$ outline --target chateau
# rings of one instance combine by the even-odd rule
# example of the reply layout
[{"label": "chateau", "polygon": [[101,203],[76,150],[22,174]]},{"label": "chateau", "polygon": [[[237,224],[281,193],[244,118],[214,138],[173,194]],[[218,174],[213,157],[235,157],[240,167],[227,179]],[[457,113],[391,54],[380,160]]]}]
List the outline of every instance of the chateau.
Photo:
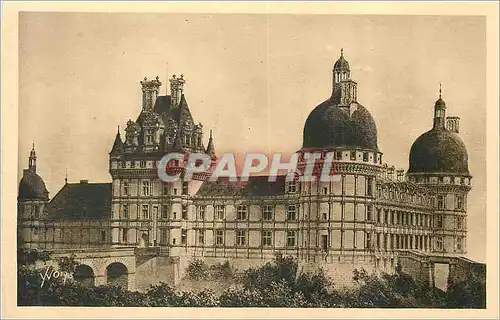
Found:
[{"label": "chateau", "polygon": [[[390,272],[398,262],[419,280],[432,282],[434,263],[444,263],[450,266],[450,275],[460,269],[465,270],[475,263],[465,258],[467,229],[467,196],[471,186],[467,150],[459,135],[459,117],[446,117],[447,107],[440,94],[434,106],[434,118],[429,120],[430,130],[418,137],[411,147],[407,172],[385,164],[377,140],[377,128],[370,111],[357,100],[358,84],[351,78],[350,67],[342,52],[333,67],[331,96],[311,111],[305,122],[302,147],[298,152],[298,167],[304,169],[306,152],[322,152],[321,164],[327,152],[334,152],[333,170],[340,179],[331,182],[288,180],[283,176],[270,183],[267,176],[251,176],[248,182],[209,181],[202,174],[193,180],[165,183],[158,178],[156,165],[165,153],[178,152],[188,155],[193,152],[205,152],[217,163],[216,145],[211,130],[206,144],[206,131],[202,124],[195,122],[183,91],[185,80],[183,76],[170,78],[170,95],[159,96],[160,78],[142,80],[142,108],[136,120],[127,120],[124,135],[118,130],[109,154],[110,183],[91,183],[82,179],[79,183],[67,183],[51,200],[42,178],[36,173],[37,161],[34,146],[29,157],[29,164],[19,184],[18,223],[19,247],[47,249],[57,254],[76,253],[86,267],[76,277],[97,284],[115,281],[122,273],[134,278],[137,284],[127,284],[130,289],[166,278],[177,281],[188,262],[196,257],[211,263],[227,261],[241,268],[271,260],[277,252],[296,257],[305,270],[320,266],[335,273],[361,266]],[[182,174],[186,163],[178,160],[173,169]]]}]

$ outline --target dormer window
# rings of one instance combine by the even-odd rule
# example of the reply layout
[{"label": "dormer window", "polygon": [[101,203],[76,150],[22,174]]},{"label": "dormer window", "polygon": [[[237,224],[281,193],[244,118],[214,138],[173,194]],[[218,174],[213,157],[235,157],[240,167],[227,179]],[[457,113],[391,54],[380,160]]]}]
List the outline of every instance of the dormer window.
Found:
[{"label": "dormer window", "polygon": [[350,160],[356,160],[356,151],[351,151],[350,154]]},{"label": "dormer window", "polygon": [[287,186],[286,189],[287,193],[291,194],[296,193],[297,189],[297,186],[295,181],[289,181],[291,182],[287,182]]},{"label": "dormer window", "polygon": [[147,131],[146,129],[145,140],[145,144],[152,144],[153,142],[153,135],[152,130],[148,129]]}]

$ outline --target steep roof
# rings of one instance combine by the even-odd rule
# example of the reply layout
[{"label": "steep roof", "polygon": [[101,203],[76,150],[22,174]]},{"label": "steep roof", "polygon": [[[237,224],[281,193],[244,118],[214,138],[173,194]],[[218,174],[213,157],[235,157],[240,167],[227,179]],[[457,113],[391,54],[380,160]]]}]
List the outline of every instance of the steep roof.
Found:
[{"label": "steep roof", "polygon": [[200,188],[196,196],[204,197],[205,196],[276,196],[285,194],[285,190],[286,176],[278,176],[275,182],[269,182],[269,176],[251,176],[247,182],[237,181],[239,182],[231,182],[227,179],[220,179],[214,182],[210,181],[205,181]]},{"label": "steep roof", "polygon": [[111,203],[112,187],[111,183],[93,183],[82,182],[78,183],[73,183],[64,185],[57,195],[50,201],[46,208],[47,217],[50,219],[73,220],[105,220],[110,219],[111,213]]}]

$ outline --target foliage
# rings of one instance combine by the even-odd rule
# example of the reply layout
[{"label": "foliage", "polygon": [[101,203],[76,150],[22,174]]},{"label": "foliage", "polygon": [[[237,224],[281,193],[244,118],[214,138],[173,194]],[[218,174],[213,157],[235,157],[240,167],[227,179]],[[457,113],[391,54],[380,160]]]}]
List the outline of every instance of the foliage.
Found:
[{"label": "foliage", "polygon": [[[250,268],[239,274],[227,262],[209,267],[204,262],[195,260],[191,262],[186,271],[187,277],[193,279],[231,279],[220,295],[209,289],[204,289],[198,292],[190,291],[182,291],[165,283],[154,285],[144,292],[133,292],[114,286],[89,287],[75,281],[64,281],[62,277],[52,279],[41,286],[43,270],[35,267],[36,258],[47,257],[41,252],[27,251],[18,254],[23,258],[18,265],[18,305],[63,306],[145,306],[158,307],[171,306],[194,307],[326,307],[385,308],[484,308],[486,295],[485,282],[474,274],[469,274],[465,280],[451,285],[447,293],[418,284],[412,277],[404,273],[399,265],[394,274],[370,274],[363,269],[354,271],[353,279],[356,284],[353,288],[338,290],[322,270],[312,274],[300,272],[296,261],[291,257],[276,256],[275,260],[257,268]],[[73,272],[77,264],[73,257],[58,259],[60,271]]]}]

